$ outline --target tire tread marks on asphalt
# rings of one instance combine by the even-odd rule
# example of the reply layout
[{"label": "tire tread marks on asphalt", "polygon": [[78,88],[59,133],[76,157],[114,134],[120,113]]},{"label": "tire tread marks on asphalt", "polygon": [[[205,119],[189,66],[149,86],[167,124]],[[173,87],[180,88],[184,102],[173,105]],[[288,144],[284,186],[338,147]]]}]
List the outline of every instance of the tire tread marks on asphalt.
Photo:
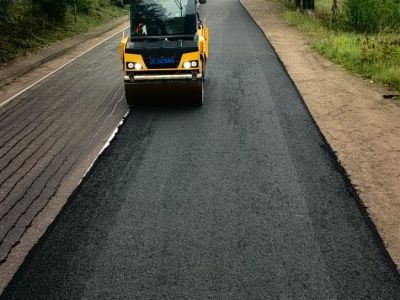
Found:
[{"label": "tire tread marks on asphalt", "polygon": [[[88,90],[85,84],[79,76],[86,72],[97,60],[90,59],[80,66],[75,63],[69,66],[59,73],[45,81],[0,109],[0,248],[0,263],[4,263],[8,256],[35,219],[48,204],[57,192],[61,184],[74,168],[85,156],[94,144],[101,142],[105,137],[105,125],[113,114],[117,105],[123,105],[123,93],[120,78],[120,71],[116,57],[108,51],[100,59],[109,66],[107,77],[103,72],[99,79],[95,77],[102,73],[91,73],[87,79],[95,82],[107,79],[100,88]],[[62,76],[71,68],[77,68],[78,77],[74,78]],[[63,80],[68,86],[60,88],[57,84],[64,85]],[[110,51],[114,52],[114,46]]]}]

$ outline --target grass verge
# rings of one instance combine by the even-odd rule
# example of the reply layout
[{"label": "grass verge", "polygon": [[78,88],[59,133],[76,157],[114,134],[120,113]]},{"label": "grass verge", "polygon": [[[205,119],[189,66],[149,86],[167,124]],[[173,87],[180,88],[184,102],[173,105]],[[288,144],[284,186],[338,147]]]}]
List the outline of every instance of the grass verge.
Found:
[{"label": "grass verge", "polygon": [[68,11],[64,22],[60,24],[43,21],[40,16],[28,16],[23,8],[16,8],[21,12],[16,11],[15,26],[8,30],[0,30],[0,64],[4,64],[18,58],[35,52],[39,49],[50,45],[56,42],[89,30],[120,16],[127,15],[130,10],[110,4],[106,6],[101,6],[94,9],[87,14],[78,14],[76,23],[72,11]]},{"label": "grass verge", "polygon": [[345,22],[340,20],[336,23],[332,24],[325,11],[313,17],[288,8],[284,13],[284,18],[286,22],[304,32],[309,36],[312,47],[319,53],[331,60],[339,64],[354,73],[360,74],[376,82],[386,84],[400,91],[400,34],[394,33],[363,34],[352,31]]}]

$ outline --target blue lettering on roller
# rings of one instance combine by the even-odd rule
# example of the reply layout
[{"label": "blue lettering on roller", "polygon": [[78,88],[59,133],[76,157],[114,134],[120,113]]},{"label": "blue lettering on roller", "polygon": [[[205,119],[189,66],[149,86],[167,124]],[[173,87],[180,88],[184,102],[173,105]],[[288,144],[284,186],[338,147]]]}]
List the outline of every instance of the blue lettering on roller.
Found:
[{"label": "blue lettering on roller", "polygon": [[151,65],[155,65],[168,64],[174,64],[176,63],[176,59],[174,58],[150,58],[150,61],[149,61]]}]

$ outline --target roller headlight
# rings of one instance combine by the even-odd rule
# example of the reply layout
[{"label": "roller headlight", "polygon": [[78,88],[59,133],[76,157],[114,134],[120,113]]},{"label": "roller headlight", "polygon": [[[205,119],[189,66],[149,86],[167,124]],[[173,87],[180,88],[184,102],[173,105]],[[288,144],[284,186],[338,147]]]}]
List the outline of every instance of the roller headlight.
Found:
[{"label": "roller headlight", "polygon": [[188,61],[184,62],[183,67],[183,68],[187,69],[191,68],[195,68],[198,67],[198,61],[196,60],[192,61]]},{"label": "roller headlight", "polygon": [[136,71],[137,70],[141,70],[142,69],[142,65],[139,63],[135,63],[134,67]]},{"label": "roller headlight", "polygon": [[141,66],[143,65],[139,63],[130,62],[128,63],[127,64],[127,68],[130,69],[140,70],[144,67]]}]

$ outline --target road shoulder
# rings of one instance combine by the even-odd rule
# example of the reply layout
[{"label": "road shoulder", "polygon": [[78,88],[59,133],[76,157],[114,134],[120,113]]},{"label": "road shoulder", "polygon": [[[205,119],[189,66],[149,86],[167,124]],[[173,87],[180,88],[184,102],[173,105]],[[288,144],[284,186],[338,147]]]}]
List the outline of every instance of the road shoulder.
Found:
[{"label": "road shoulder", "polygon": [[268,38],[298,89],[321,131],[336,154],[340,162],[347,172],[357,191],[396,265],[400,266],[400,191],[400,106],[395,103],[384,99],[382,95],[391,93],[386,87],[374,84],[350,74],[346,71],[318,54],[312,50],[305,35],[283,21],[281,4],[273,0],[240,0],[243,5]]}]

